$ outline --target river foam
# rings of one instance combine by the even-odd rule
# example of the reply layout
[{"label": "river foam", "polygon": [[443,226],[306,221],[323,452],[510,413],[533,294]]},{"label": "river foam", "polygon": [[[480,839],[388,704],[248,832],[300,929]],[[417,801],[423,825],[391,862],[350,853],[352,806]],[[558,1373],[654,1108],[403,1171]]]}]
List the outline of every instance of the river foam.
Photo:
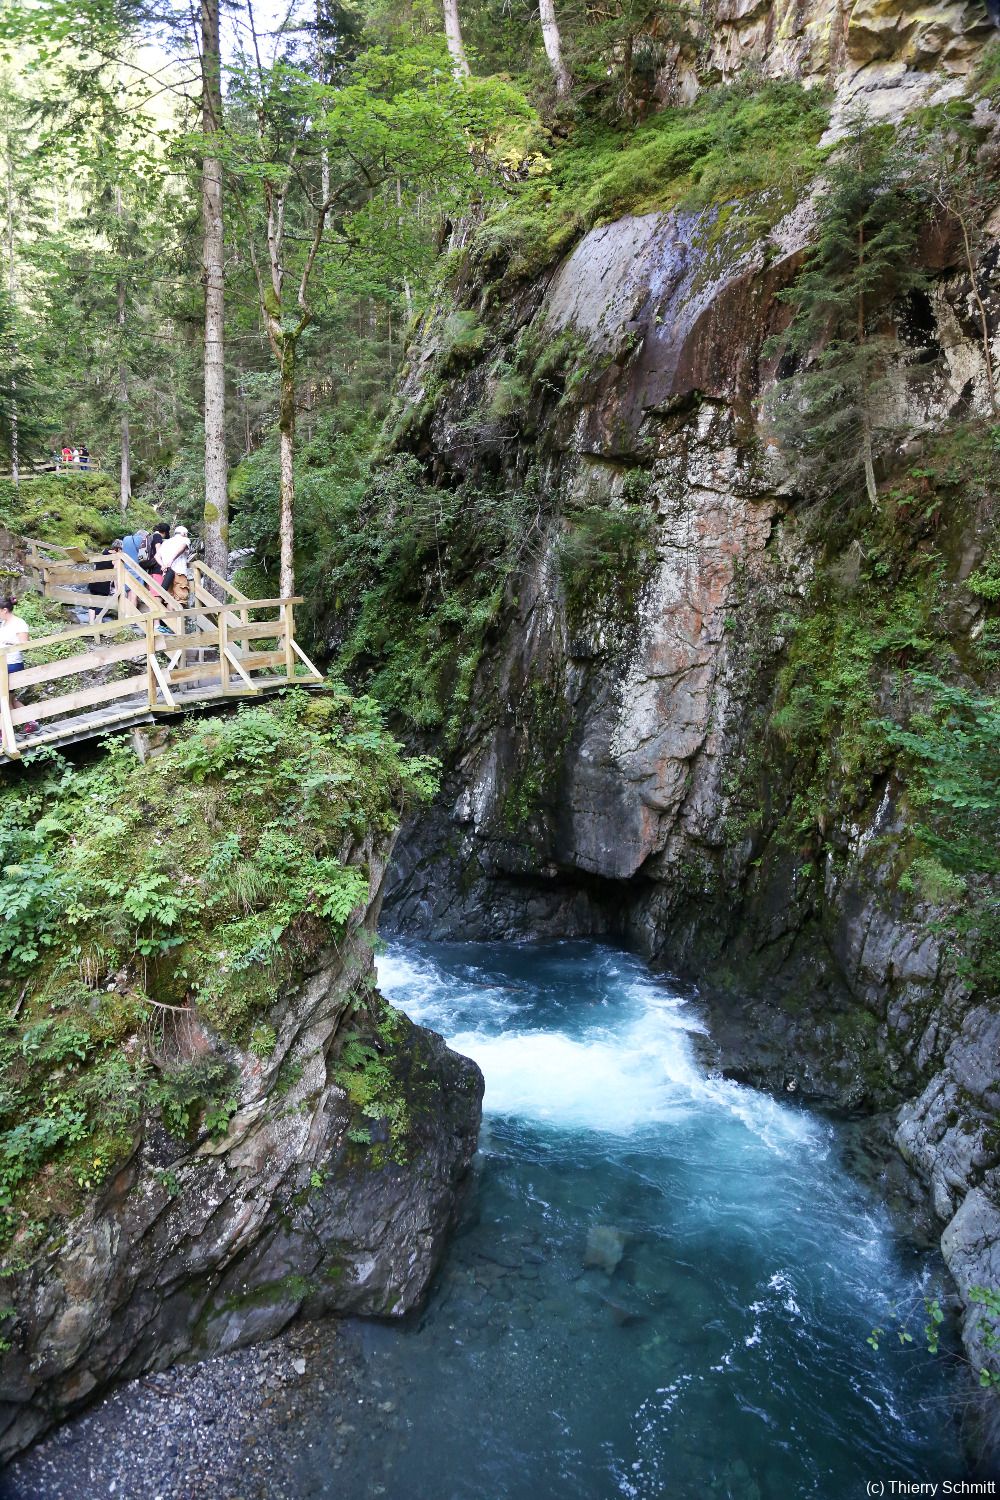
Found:
[{"label": "river foam", "polygon": [[[776,1152],[808,1141],[816,1151],[824,1149],[820,1132],[808,1116],[753,1090],[708,1073],[696,1057],[690,1038],[705,1029],[692,1004],[651,977],[637,975],[626,957],[608,950],[589,994],[585,987],[559,1027],[533,1025],[533,1007],[524,1003],[525,988],[488,982],[483,971],[467,968],[446,976],[434,964],[398,949],[379,958],[379,982],[385,994],[418,1022],[442,1030],[451,1047],[478,1062],[487,1083],[483,1110],[488,1116],[520,1119],[556,1129],[626,1134],[679,1121],[692,1110],[715,1109],[733,1118]],[[455,1021],[473,1017],[478,1024],[455,1029]],[[613,1006],[615,1019],[610,1025],[605,1013]]]}]

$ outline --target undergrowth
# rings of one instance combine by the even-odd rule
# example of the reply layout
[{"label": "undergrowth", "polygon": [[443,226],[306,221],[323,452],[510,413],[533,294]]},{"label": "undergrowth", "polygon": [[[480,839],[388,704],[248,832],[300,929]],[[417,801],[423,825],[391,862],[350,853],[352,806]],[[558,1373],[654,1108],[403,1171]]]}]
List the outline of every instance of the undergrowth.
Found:
[{"label": "undergrowth", "polygon": [[[158,1111],[168,1129],[182,1135],[195,1128],[222,1134],[235,1107],[227,1043],[261,1056],[274,1041],[272,1007],[283,992],[369,903],[366,848],[381,849],[408,801],[429,796],[433,783],[430,762],[403,758],[373,702],[334,689],[316,697],[292,692],[273,705],[244,707],[236,715],[202,719],[173,734],[163,752],[142,765],[124,738],[109,740],[99,761],[77,769],[53,752],[39,752],[0,787],[0,892],[5,918],[0,934],[0,1229],[28,1237],[100,1184],[128,1149],[144,1111]],[[189,1045],[192,1024],[207,1038],[208,1055]]]},{"label": "undergrowth", "polygon": [[120,513],[118,491],[110,476],[102,473],[71,472],[63,474],[42,474],[25,477],[16,488],[10,479],[0,479],[0,525],[17,535],[46,541],[51,544],[99,550],[123,533],[123,526],[133,529],[150,525],[156,516],[140,499],[133,499],[125,522]]},{"label": "undergrowth", "polygon": [[703,91],[693,104],[662,110],[638,129],[624,130],[593,120],[578,125],[550,156],[543,169],[512,187],[508,202],[493,210],[472,241],[471,264],[479,281],[528,279],[565,253],[587,229],[629,213],[640,214],[683,206],[693,210],[756,197],[760,199],[757,233],[778,221],[822,162],[817,144],[828,122],[828,103],[820,91],[807,91],[795,82],[781,79],[753,89],[732,85]]},{"label": "undergrowth", "polygon": [[[937,906],[958,967],[978,987],[995,993],[1000,981],[997,939],[1000,933],[1000,651],[1000,593],[992,582],[1000,572],[1000,530],[992,496],[992,478],[1000,448],[1000,428],[968,422],[938,435],[917,462],[884,489],[877,512],[825,515],[827,556],[817,575],[809,607],[800,619],[783,622],[790,639],[769,726],[788,771],[789,795],[779,837],[809,859],[819,856],[830,828],[868,814],[877,788],[892,779],[902,789],[911,812],[912,836],[900,854],[899,891]],[[983,552],[978,566],[968,573],[963,551],[968,535],[975,535]]]}]

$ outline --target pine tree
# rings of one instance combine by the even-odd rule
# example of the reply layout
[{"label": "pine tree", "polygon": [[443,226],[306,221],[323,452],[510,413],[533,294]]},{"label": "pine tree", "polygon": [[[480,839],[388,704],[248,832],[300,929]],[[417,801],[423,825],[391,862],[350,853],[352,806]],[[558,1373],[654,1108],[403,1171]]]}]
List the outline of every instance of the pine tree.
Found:
[{"label": "pine tree", "polygon": [[0,461],[6,468],[11,465],[15,451],[15,430],[22,459],[39,441],[38,394],[30,364],[23,352],[23,339],[19,334],[12,305],[5,291],[0,288]]},{"label": "pine tree", "polygon": [[875,464],[892,433],[894,398],[902,371],[898,344],[885,316],[890,303],[923,283],[917,250],[919,202],[895,173],[886,132],[857,126],[831,165],[819,209],[818,237],[801,273],[784,297],[795,310],[787,331],[768,351],[783,354],[778,381],[768,403],[768,419],[791,463],[797,486],[844,493],[862,477],[871,503],[877,503]]}]

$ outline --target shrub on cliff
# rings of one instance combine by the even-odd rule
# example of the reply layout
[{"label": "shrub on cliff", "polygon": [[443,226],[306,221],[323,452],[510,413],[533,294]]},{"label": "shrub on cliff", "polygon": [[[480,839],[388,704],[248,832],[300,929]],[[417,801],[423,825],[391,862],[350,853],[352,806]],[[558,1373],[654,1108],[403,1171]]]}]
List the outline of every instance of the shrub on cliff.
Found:
[{"label": "shrub on cliff", "polygon": [[896,390],[903,366],[898,340],[882,331],[885,309],[891,301],[922,285],[925,277],[917,247],[922,211],[917,195],[899,173],[891,131],[866,128],[861,121],[831,164],[819,206],[817,239],[795,284],[784,294],[794,311],[788,331],[770,346],[789,368],[771,393],[768,415],[791,465],[796,484],[806,493],[816,488],[847,495],[862,478],[872,506],[877,500],[875,464],[898,425]]},{"label": "shrub on cliff", "polygon": [[[184,1129],[205,1111],[223,1128],[229,1110],[227,1044],[260,1046],[277,996],[370,900],[367,856],[382,849],[408,800],[428,794],[429,763],[403,758],[372,703],[332,691],[318,698],[292,692],[278,703],[196,722],[173,734],[160,754],[141,765],[124,738],[110,741],[100,762],[77,770],[53,753],[42,753],[0,788],[0,899],[6,917],[0,934],[0,1075],[0,1238],[46,1220],[96,1185],[129,1147],[142,1112],[158,1108],[168,1125]],[[209,1055],[162,1071],[179,1035],[194,1028],[209,1040]]]},{"label": "shrub on cliff", "polygon": [[705,91],[692,105],[665,109],[640,128],[626,132],[594,122],[583,124],[524,182],[513,187],[508,202],[491,211],[471,243],[471,258],[480,280],[529,279],[561,256],[591,227],[629,213],[643,213],[683,206],[697,209],[758,195],[772,224],[791,206],[820,165],[818,143],[829,119],[824,95],[783,79],[752,90],[733,86]]}]

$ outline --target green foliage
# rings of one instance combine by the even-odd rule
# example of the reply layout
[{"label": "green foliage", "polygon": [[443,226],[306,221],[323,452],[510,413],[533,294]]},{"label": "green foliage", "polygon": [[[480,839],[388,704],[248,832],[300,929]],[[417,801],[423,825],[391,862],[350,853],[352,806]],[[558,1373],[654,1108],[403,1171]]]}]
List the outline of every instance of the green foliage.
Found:
[{"label": "green foliage", "polygon": [[921,202],[901,173],[892,131],[857,124],[827,169],[824,191],[819,199],[817,237],[799,277],[785,296],[795,310],[789,328],[770,348],[784,357],[780,376],[769,402],[769,418],[801,490],[855,491],[862,476],[872,505],[876,499],[875,464],[894,430],[893,381],[902,367],[897,341],[878,332],[878,317],[892,300],[921,285],[925,276],[917,250],[922,214]]},{"label": "green foliage", "polygon": [[255,1056],[263,1059],[271,1056],[277,1041],[277,1035],[274,1027],[266,1023],[259,1023],[252,1029],[247,1049]]},{"label": "green foliage", "polygon": [[[1000,1350],[1000,1290],[978,1285],[969,1288],[968,1299],[970,1304],[982,1309],[979,1332],[983,1344],[996,1365],[996,1351]],[[941,1352],[941,1338],[945,1316],[938,1297],[925,1296],[920,1305],[926,1320],[922,1327],[923,1345],[929,1355],[936,1356]],[[918,1309],[896,1311],[894,1332],[901,1346],[915,1345],[914,1336],[909,1330]],[[981,1389],[1000,1389],[1000,1369],[986,1365],[978,1370],[978,1383]],[[875,1326],[865,1341],[876,1353],[880,1350],[882,1340],[886,1337],[886,1327]]]},{"label": "green foliage", "polygon": [[638,593],[655,565],[655,517],[641,502],[630,504],[624,496],[625,503],[571,507],[566,513],[566,526],[559,543],[558,564],[571,620],[595,613],[631,618]]},{"label": "green foliage", "polygon": [[539,501],[532,478],[518,491],[498,481],[469,481],[451,490],[429,484],[419,463],[410,456],[395,456],[373,472],[370,483],[351,508],[346,507],[326,561],[327,597],[349,617],[340,660],[345,670],[364,672],[378,700],[416,728],[444,727],[450,738],[458,735],[488,630],[498,613],[507,581],[529,547]]},{"label": "green foliage", "polygon": [[533,162],[528,180],[511,188],[508,203],[492,212],[472,243],[471,256],[478,275],[487,281],[532,277],[563,254],[590,227],[628,213],[643,213],[682,205],[697,209],[720,206],[732,200],[760,199],[756,212],[765,216],[758,229],[776,221],[820,164],[816,146],[829,118],[824,96],[787,81],[768,83],[756,91],[733,87],[705,90],[692,105],[659,111],[648,123],[628,133],[593,121],[579,124],[552,155]]},{"label": "green foliage", "polygon": [[[1000,705],[996,685],[997,658],[989,643],[997,605],[975,576],[961,583],[967,535],[975,527],[988,560],[996,553],[996,523],[992,495],[998,429],[974,421],[938,433],[917,462],[883,491],[877,511],[848,508],[823,513],[828,554],[819,567],[807,610],[778,624],[788,641],[769,720],[773,744],[784,757],[787,797],[778,836],[785,846],[816,856],[831,829],[873,814],[873,796],[887,778],[903,788],[912,836],[897,862],[897,891],[937,908],[936,927],[960,972],[989,995],[1000,982],[1000,890],[1000,772]],[[977,601],[983,614],[969,632]]]},{"label": "green foliage", "polygon": [[158,1110],[169,1130],[184,1137],[196,1128],[223,1135],[238,1104],[233,1071],[215,1052],[188,1063],[176,1016],[187,1012],[224,1038],[258,1056],[270,1056],[277,1036],[266,1018],[279,994],[368,903],[367,869],[351,860],[370,837],[377,849],[408,803],[431,792],[434,776],[426,759],[405,760],[373,702],[332,689],[323,694],[288,693],[282,700],[179,727],[162,754],[142,765],[124,740],[110,740],[101,759],[76,769],[53,753],[11,773],[0,789],[0,898],[6,918],[0,929],[0,1158],[0,1190],[6,1233],[64,1211],[105,1176],[129,1145],[144,1111]]},{"label": "green foliage", "polygon": [[[385,1036],[366,1041],[361,1034],[349,1038],[341,1050],[334,1072],[335,1079],[348,1095],[354,1108],[366,1119],[387,1124],[393,1158],[399,1162],[405,1161],[405,1141],[411,1125],[408,1102],[384,1054],[387,1050]],[[348,1137],[354,1144],[371,1146],[371,1132],[362,1125],[349,1128]],[[388,1016],[390,1023],[393,1015],[389,1010]]]},{"label": "green foliage", "polygon": [[847,805],[865,795],[878,771],[887,764],[888,733],[878,722],[881,680],[886,671],[899,673],[899,663],[927,657],[935,645],[936,578],[933,574],[888,591],[878,578],[846,599],[834,593],[811,616],[787,623],[791,636],[787,659],[779,675],[776,702],[770,721],[772,731],[791,753],[795,768],[795,790],[790,813],[790,836],[809,836],[835,800]]},{"label": "green foliage", "polygon": [[[41,539],[54,544],[100,550],[116,537],[123,534],[117,489],[107,474],[78,473],[40,474],[24,478],[16,489],[9,479],[0,478],[0,524],[18,535]],[[147,524],[153,519],[152,513],[139,502],[134,502],[127,521],[133,528]]]},{"label": "green foliage", "polygon": [[[983,1343],[988,1350],[994,1353],[1000,1349],[1000,1290],[983,1286],[974,1286],[970,1288],[969,1299],[972,1304],[982,1308],[981,1322]],[[981,1388],[1000,1388],[1000,1369],[992,1369],[985,1367],[979,1371],[979,1383]]]},{"label": "green foliage", "polygon": [[444,372],[453,370],[467,360],[472,361],[484,349],[487,333],[477,315],[470,310],[460,309],[449,315],[444,322],[442,338],[442,349],[440,369]]}]

